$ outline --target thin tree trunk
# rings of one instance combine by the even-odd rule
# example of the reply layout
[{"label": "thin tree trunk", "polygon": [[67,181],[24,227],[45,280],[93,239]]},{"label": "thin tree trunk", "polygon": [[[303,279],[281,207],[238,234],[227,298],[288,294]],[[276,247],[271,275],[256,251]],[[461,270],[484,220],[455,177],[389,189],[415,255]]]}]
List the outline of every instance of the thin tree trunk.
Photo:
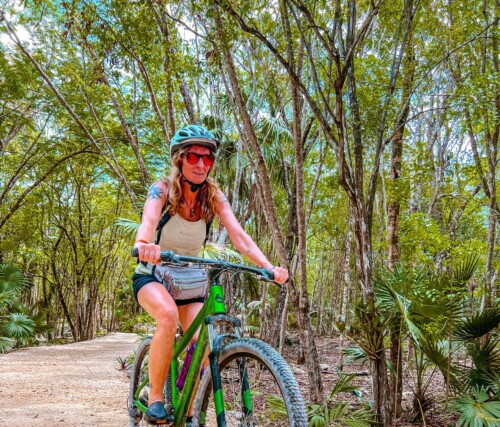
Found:
[{"label": "thin tree trunk", "polygon": [[[69,311],[62,290],[62,285],[58,279],[57,269],[55,264],[55,260],[53,257],[50,263],[53,276],[55,280],[54,284],[59,301],[64,314],[64,317],[68,322],[74,341],[78,341],[79,336],[76,328],[73,322]],[[60,234],[53,248],[53,254],[57,253],[57,249],[62,238],[62,234]],[[61,335],[65,334],[63,330]]]},{"label": "thin tree trunk", "polygon": [[[298,257],[299,294],[298,305],[298,312],[302,338],[301,343],[305,357],[307,369],[309,376],[309,386],[310,398],[313,403],[322,404],[324,401],[322,380],[319,365],[319,360],[315,342],[314,332],[311,326],[309,316],[309,302],[307,286],[306,253],[307,253],[306,240],[306,223],[304,188],[304,166],[301,121],[301,105],[297,86],[292,82],[290,82],[292,99],[293,115],[293,135],[295,152],[296,184],[297,227],[298,245],[297,249]],[[291,42],[289,39],[289,63],[294,62],[293,55],[291,49]],[[283,14],[286,21],[286,6],[282,6],[284,10]],[[285,26],[289,31],[289,25]],[[288,30],[286,35],[290,36]]]},{"label": "thin tree trunk", "polygon": [[[392,139],[391,172],[391,179],[393,183],[393,195],[389,203],[388,216],[388,267],[393,272],[399,260],[399,215],[400,209],[398,185],[401,176],[403,145],[403,136],[410,109],[409,98],[413,89],[413,81],[415,65],[413,47],[413,37],[411,32],[408,37],[408,42],[405,47],[406,53],[403,83],[402,112],[399,119],[396,124],[396,130]],[[401,325],[390,331],[390,358],[393,369],[390,374],[390,381],[391,403],[394,418],[399,418],[402,414],[402,392],[403,388],[402,377],[403,372],[402,353],[402,344],[401,339],[402,335]],[[407,5],[411,8],[411,2]]]},{"label": "thin tree trunk", "polygon": [[352,284],[351,285],[350,269],[351,271],[350,263],[351,257],[352,235],[354,226],[351,213],[351,208],[349,208],[349,213],[348,230],[346,238],[345,248],[342,266],[342,299],[341,299],[339,316],[342,322],[346,322],[347,324],[350,302],[350,292]]},{"label": "thin tree trunk", "polygon": [[[489,308],[491,307],[496,296],[495,281],[496,283],[496,271],[493,263],[495,250],[497,221],[500,219],[500,214],[497,201],[496,170],[498,163],[498,145],[500,130],[500,93],[497,89],[494,106],[495,108],[495,113],[491,119],[487,109],[484,110],[483,117],[483,121],[485,125],[485,146],[488,163],[488,175],[487,177],[490,196],[488,230],[488,249],[486,267],[486,288],[482,307]],[[483,42],[481,73],[486,74],[487,62],[489,58],[488,47],[488,43],[491,43],[491,56],[495,73],[499,74],[498,41],[497,37],[486,37]],[[483,13],[485,21],[485,26],[489,26],[489,12],[487,6],[487,1],[483,0]],[[498,12],[500,12],[500,2],[497,0],[495,9],[497,22],[498,25]],[[490,122],[494,122],[492,123],[493,132],[490,131]]]}]

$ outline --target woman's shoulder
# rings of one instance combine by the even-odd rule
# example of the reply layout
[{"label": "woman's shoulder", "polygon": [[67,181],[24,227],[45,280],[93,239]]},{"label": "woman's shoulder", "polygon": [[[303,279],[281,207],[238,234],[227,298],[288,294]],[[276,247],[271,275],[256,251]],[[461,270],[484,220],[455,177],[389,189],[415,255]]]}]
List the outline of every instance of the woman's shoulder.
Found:
[{"label": "woman's shoulder", "polygon": [[160,190],[165,191],[168,189],[168,182],[160,179],[161,180],[158,180],[151,185],[150,190],[155,188]]},{"label": "woman's shoulder", "polygon": [[152,185],[157,185],[161,187],[163,189],[168,189],[169,185],[169,180],[166,178],[159,179]]},{"label": "woman's shoulder", "polygon": [[148,199],[162,199],[167,196],[168,188],[167,183],[161,180],[156,181],[158,182],[153,183],[150,187],[148,191]]},{"label": "woman's shoulder", "polygon": [[223,203],[228,202],[227,196],[225,194],[222,190],[218,188],[217,191],[217,198],[218,202],[222,202]]}]

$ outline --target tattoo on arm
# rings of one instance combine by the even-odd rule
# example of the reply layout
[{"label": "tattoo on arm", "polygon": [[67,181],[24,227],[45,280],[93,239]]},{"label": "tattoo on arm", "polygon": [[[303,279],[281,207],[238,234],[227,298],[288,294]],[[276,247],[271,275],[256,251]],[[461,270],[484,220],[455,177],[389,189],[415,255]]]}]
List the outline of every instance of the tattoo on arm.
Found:
[{"label": "tattoo on arm", "polygon": [[224,203],[230,204],[229,203],[229,202],[227,198],[224,194],[221,194],[220,196],[220,200]]},{"label": "tattoo on arm", "polygon": [[153,184],[150,188],[148,194],[148,199],[161,199],[163,196],[163,190],[159,185],[155,184]]},{"label": "tattoo on arm", "polygon": [[251,254],[253,252],[249,249],[247,249],[246,252],[247,254]]}]

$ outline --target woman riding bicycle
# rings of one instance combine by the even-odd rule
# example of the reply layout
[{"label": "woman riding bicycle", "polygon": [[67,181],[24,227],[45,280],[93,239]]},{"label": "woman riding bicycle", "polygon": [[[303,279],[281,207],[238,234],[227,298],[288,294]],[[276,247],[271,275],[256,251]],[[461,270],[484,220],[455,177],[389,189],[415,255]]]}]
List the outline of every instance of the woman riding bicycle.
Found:
[{"label": "woman riding bicycle", "polygon": [[[160,264],[160,250],[171,250],[177,254],[197,257],[206,239],[207,227],[216,215],[227,231],[229,237],[236,249],[258,266],[267,268],[273,271],[276,283],[284,283],[288,277],[288,271],[278,266],[273,266],[238,222],[225,195],[208,175],[214,165],[219,143],[210,132],[200,126],[190,125],[178,130],[171,141],[170,150],[172,165],[170,175],[152,185],[149,191],[134,246],[138,249],[140,262],[133,277],[133,288],[136,301],[156,320],[156,329],[153,336],[149,356],[149,373],[150,385],[148,410],[145,414],[145,419],[153,425],[167,416],[163,403],[163,387],[167,377],[172,356],[174,340],[179,322],[185,332],[203,305],[204,295],[189,299],[175,300],[153,272],[152,265]],[[157,234],[157,227],[164,210],[168,211],[169,219]]]}]

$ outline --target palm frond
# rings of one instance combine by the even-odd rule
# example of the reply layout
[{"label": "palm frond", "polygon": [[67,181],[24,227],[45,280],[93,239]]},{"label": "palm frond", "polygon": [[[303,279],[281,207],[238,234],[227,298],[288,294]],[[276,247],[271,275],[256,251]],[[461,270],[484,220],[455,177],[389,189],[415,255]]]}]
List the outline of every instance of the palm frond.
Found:
[{"label": "palm frond", "polygon": [[133,235],[138,232],[137,231],[140,225],[140,223],[136,221],[130,219],[124,218],[118,218],[113,225],[120,228],[128,235]]},{"label": "palm frond", "polygon": [[309,427],[323,427],[327,425],[327,421],[328,413],[325,413],[326,406],[322,406],[315,404],[307,406],[307,411],[309,423]]},{"label": "palm frond", "polygon": [[291,131],[287,127],[283,120],[272,117],[267,117],[259,120],[256,125],[259,138],[262,142],[261,146],[263,155],[270,172],[272,182],[279,186],[283,187],[286,178],[285,169],[280,153],[284,151],[284,147],[290,146],[292,139]]},{"label": "palm frond", "polygon": [[336,394],[341,393],[345,393],[345,392],[349,393],[354,391],[358,389],[358,387],[350,384],[352,380],[356,375],[354,374],[349,375],[341,374],[338,379],[335,384],[335,385],[330,394],[329,399],[333,399]]},{"label": "palm frond", "polygon": [[454,282],[457,285],[463,285],[471,279],[477,267],[479,259],[479,255],[472,253],[455,268],[453,276]]},{"label": "palm frond", "polygon": [[469,394],[456,398],[451,406],[461,414],[456,427],[494,427],[499,425],[500,421],[500,401],[496,400],[492,401],[488,401],[489,396],[485,389],[481,388],[476,388]]},{"label": "palm frond", "polygon": [[16,292],[26,288],[31,285],[30,279],[26,276],[16,267],[4,264],[0,264],[0,291],[12,290]]},{"label": "palm frond", "polygon": [[424,299],[418,299],[416,298],[412,301],[410,315],[414,322],[422,327],[427,324],[434,322],[436,319],[440,318],[449,319],[451,315],[454,318],[459,317],[459,313],[456,313],[449,301],[439,299],[434,302]]},{"label": "palm frond", "polygon": [[9,318],[3,326],[8,336],[17,339],[21,339],[31,337],[35,334],[35,322],[26,315],[22,313],[11,313]]},{"label": "palm frond", "polygon": [[269,117],[261,119],[257,123],[256,129],[257,128],[263,140],[275,144],[281,144],[286,143],[291,144],[293,140],[292,134],[290,130],[283,121],[283,120],[272,117]]},{"label": "palm frond", "polygon": [[13,347],[15,343],[15,340],[11,338],[2,336],[0,336],[0,353],[5,353],[11,350],[12,350]]},{"label": "palm frond", "polygon": [[201,250],[200,256],[204,258],[212,259],[216,260],[221,259],[234,262],[242,262],[243,260],[240,254],[226,245],[219,244],[214,242],[208,242]]},{"label": "palm frond", "polygon": [[484,342],[479,342],[469,343],[467,348],[476,368],[488,372],[500,371],[500,348],[496,339],[490,337]]},{"label": "palm frond", "polygon": [[404,302],[403,298],[394,288],[388,281],[382,280],[377,280],[375,286],[375,290],[377,305],[378,308],[382,311],[388,316],[398,316],[406,311],[406,306]]},{"label": "palm frond", "polygon": [[341,352],[346,358],[343,363],[342,366],[344,366],[353,361],[363,361],[363,363],[367,362],[368,361],[368,357],[361,347],[357,346],[356,347],[352,347],[342,348]]},{"label": "palm frond", "polygon": [[414,341],[419,341],[422,337],[422,332],[418,325],[415,322],[412,315],[413,311],[408,310],[415,305],[410,303],[410,301],[396,291],[389,283],[382,281],[376,285],[375,291],[377,298],[377,306],[381,308],[384,312],[391,313],[395,316],[399,324],[399,319],[402,319]]},{"label": "palm frond", "polygon": [[365,407],[359,409],[353,410],[352,406],[347,402],[335,403],[330,409],[327,405],[308,405],[307,410],[309,421],[309,427],[337,426],[354,427],[368,427],[375,423],[375,419],[369,408]]},{"label": "palm frond", "polygon": [[272,414],[270,414],[270,419],[274,420],[279,419],[287,419],[287,411],[284,400],[281,396],[274,395],[266,396],[266,401],[270,409],[272,409]]},{"label": "palm frond", "polygon": [[467,341],[482,337],[498,327],[500,320],[500,308],[499,306],[488,309],[486,309],[482,312],[477,314],[470,318],[458,322],[455,327],[454,334],[453,332],[454,337],[460,340]]},{"label": "palm frond", "polygon": [[449,378],[452,384],[459,388],[462,386],[458,380],[459,375],[459,371],[454,365],[449,363],[449,356],[447,350],[449,344],[445,341],[437,341],[432,336],[423,337],[416,343],[423,352],[428,360],[436,366],[441,372],[444,378]]},{"label": "palm frond", "polygon": [[250,301],[247,305],[248,312],[247,315],[249,316],[256,312],[258,313],[262,304],[262,301],[260,300],[252,300],[254,301]]},{"label": "palm frond", "polygon": [[16,298],[17,293],[15,290],[11,289],[5,290],[0,290],[0,308],[3,307],[8,307],[14,304],[15,296]]},{"label": "palm frond", "polygon": [[361,408],[356,410],[352,410],[349,406],[348,408],[347,415],[342,416],[338,420],[340,425],[348,427],[368,427],[377,423],[376,422],[374,415],[370,409],[366,407]]}]

